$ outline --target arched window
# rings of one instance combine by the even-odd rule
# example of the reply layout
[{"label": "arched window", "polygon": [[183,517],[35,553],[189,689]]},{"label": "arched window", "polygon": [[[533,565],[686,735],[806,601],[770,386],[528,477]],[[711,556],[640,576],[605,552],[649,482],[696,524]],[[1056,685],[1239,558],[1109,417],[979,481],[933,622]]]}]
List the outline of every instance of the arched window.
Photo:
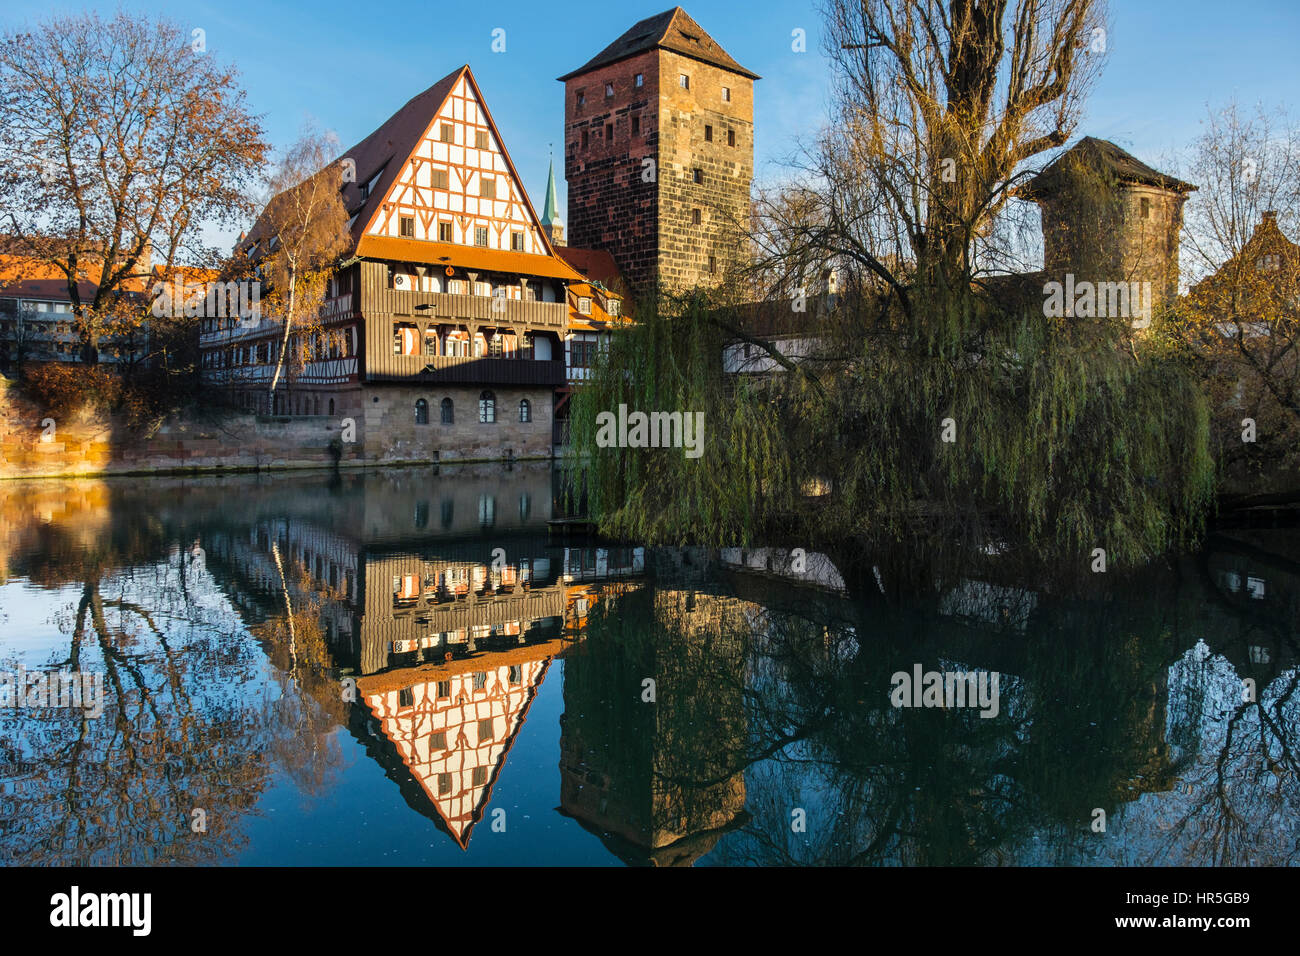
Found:
[{"label": "arched window", "polygon": [[441,424],[448,425],[454,424],[454,410],[453,401],[449,397],[442,399],[441,406]]},{"label": "arched window", "polygon": [[328,414],[332,417],[335,413],[335,401],[332,397],[328,402]]},{"label": "arched window", "polygon": [[479,417],[480,423],[494,423],[496,420],[495,403],[495,396],[493,392],[485,390],[481,393],[479,401]]},{"label": "arched window", "polygon": [[531,422],[531,405],[528,399],[521,399],[519,405],[519,422]]},{"label": "arched window", "polygon": [[426,400],[422,398],[416,401],[415,406],[415,423],[419,425],[426,425],[429,423],[428,412],[428,404]]}]

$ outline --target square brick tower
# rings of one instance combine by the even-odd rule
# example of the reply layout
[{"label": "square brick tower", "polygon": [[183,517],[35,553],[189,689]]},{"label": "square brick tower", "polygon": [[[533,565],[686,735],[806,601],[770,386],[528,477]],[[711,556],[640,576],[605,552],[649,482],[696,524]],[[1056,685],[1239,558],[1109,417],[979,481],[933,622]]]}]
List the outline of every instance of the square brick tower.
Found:
[{"label": "square brick tower", "polygon": [[637,23],[582,67],[559,78],[565,85],[565,174],[568,185],[568,244],[609,251],[633,289],[641,293],[716,284],[740,261],[750,215],[750,188],[753,172],[753,85],[758,76],[739,65],[680,6]]}]

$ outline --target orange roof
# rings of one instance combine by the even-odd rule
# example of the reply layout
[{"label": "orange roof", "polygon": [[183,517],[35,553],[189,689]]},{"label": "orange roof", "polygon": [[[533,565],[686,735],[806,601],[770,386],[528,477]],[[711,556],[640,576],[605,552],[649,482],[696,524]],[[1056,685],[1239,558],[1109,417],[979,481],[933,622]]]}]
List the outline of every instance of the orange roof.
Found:
[{"label": "orange roof", "polygon": [[[60,301],[70,301],[66,275],[61,270],[47,261],[33,257],[10,254],[0,254],[0,295]],[[83,302],[93,299],[98,285],[88,280],[77,282],[79,297]]]},{"label": "orange roof", "polygon": [[582,277],[558,257],[423,240],[373,236],[362,236],[354,253],[359,256],[408,262],[422,262],[437,265],[451,265],[459,268],[501,272],[556,278],[572,281],[582,281]]}]

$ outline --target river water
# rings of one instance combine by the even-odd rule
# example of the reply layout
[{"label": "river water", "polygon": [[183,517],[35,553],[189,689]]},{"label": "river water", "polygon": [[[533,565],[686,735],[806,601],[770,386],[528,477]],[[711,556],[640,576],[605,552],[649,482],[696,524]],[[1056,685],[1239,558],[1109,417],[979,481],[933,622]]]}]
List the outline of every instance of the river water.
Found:
[{"label": "river water", "polygon": [[[1300,611],[1300,537],[1293,528],[1218,529],[1200,553],[1066,587],[990,557],[975,571],[914,565],[901,587],[887,559],[852,580],[818,549],[663,549],[548,536],[557,480],[549,465],[495,465],[366,473],[18,482],[0,488],[0,864],[718,865],[1293,864],[1300,860],[1297,622]],[[978,675],[969,698],[922,693],[930,675]],[[81,700],[47,691],[77,678]]]}]

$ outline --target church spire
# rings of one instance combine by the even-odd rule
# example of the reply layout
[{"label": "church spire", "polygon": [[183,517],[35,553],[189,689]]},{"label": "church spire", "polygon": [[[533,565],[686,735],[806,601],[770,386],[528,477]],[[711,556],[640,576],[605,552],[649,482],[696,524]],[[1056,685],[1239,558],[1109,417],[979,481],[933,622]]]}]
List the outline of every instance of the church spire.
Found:
[{"label": "church spire", "polygon": [[544,207],[541,218],[541,224],[552,244],[556,246],[564,245],[563,225],[558,212],[558,203],[552,158],[549,165],[548,178]]}]

